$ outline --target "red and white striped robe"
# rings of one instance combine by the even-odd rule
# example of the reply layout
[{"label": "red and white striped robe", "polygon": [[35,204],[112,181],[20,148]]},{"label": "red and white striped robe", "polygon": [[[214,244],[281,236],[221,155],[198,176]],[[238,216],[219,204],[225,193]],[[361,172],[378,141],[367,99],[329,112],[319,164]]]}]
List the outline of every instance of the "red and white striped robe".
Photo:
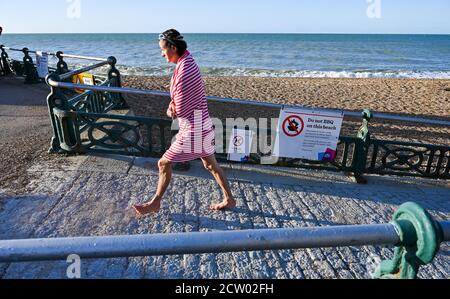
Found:
[{"label": "red and white striped robe", "polygon": [[170,90],[172,100],[171,104],[175,106],[176,115],[179,120],[180,130],[175,141],[163,157],[172,162],[186,162],[210,156],[215,153],[215,135],[211,120],[209,115],[205,89],[199,68],[189,51],[186,51],[183,56],[179,59],[172,77]]}]

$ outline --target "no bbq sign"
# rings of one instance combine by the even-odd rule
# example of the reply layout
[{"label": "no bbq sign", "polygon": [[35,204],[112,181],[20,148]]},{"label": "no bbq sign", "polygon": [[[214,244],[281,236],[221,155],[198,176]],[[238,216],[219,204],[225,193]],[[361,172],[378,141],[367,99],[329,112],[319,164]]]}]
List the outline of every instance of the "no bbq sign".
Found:
[{"label": "no bbq sign", "polygon": [[284,121],[283,122],[283,132],[289,137],[295,137],[300,135],[304,130],[304,122],[302,118],[300,116],[296,115],[291,115],[287,117],[286,117]]},{"label": "no bbq sign", "polygon": [[281,112],[277,132],[277,136],[274,151],[274,156],[286,158],[297,158],[315,161],[332,161],[336,156],[337,146],[342,126],[343,118],[343,112],[317,111],[297,109],[283,109]]}]

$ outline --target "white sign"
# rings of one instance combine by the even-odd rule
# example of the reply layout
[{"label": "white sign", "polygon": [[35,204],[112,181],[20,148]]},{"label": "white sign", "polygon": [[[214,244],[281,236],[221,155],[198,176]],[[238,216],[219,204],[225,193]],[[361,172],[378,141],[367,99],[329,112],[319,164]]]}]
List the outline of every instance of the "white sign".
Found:
[{"label": "white sign", "polygon": [[233,133],[230,139],[228,154],[228,161],[244,162],[248,162],[249,160],[252,147],[253,135],[253,131],[249,130],[233,129]]},{"label": "white sign", "polygon": [[287,158],[296,158],[314,161],[333,161],[336,156],[338,143],[344,116],[343,112],[316,111],[299,109],[283,109],[280,114],[274,151],[273,156]]},{"label": "white sign", "polygon": [[36,54],[36,66],[38,74],[40,78],[44,78],[49,74],[48,69],[48,55],[45,53],[40,52],[42,51],[37,51]]},{"label": "white sign", "polygon": [[85,77],[83,78],[84,80],[83,84],[88,85],[94,85],[94,82],[92,77]]}]

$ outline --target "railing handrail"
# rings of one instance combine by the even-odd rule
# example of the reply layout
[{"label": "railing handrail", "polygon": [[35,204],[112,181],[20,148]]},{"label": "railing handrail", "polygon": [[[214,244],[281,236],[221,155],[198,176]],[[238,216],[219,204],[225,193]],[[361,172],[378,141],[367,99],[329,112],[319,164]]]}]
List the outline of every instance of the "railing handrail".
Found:
[{"label": "railing handrail", "polygon": [[[97,91],[130,94],[152,95],[159,96],[169,96],[170,93],[161,91],[129,88],[104,87],[70,83],[55,81],[50,76],[47,80],[47,84],[53,87],[72,89],[80,89]],[[311,110],[323,110],[333,112],[339,111],[339,112],[343,111],[345,116],[357,117],[361,117],[361,113],[349,110],[341,110],[325,108],[315,108],[293,105],[278,104],[251,100],[246,100],[231,98],[225,98],[213,96],[207,96],[208,100],[219,102],[236,104],[253,105],[263,107],[276,109],[285,108],[291,108]],[[386,113],[373,113],[374,118],[418,123],[434,125],[450,126],[450,121],[419,118],[385,114]]]},{"label": "railing handrail", "polygon": [[[76,59],[86,60],[99,61],[106,61],[109,59],[105,58],[102,58],[86,56],[77,55],[67,54],[61,52],[61,57]],[[21,49],[11,48],[12,47],[3,46],[4,49],[7,50],[11,51],[22,52],[25,48]],[[41,53],[56,57],[58,56],[58,53],[48,52],[44,51],[40,51]],[[29,54],[30,53],[37,54],[38,50],[30,50],[26,48]]]},{"label": "railing handrail", "polygon": [[[393,223],[386,224],[360,225],[351,225],[320,227],[272,229],[231,231],[136,235],[64,238],[31,239],[17,240],[0,240],[0,262],[14,262],[37,261],[66,259],[70,254],[76,254],[83,258],[107,258],[126,257],[217,253],[250,251],[337,247],[354,246],[401,245],[400,234]],[[450,221],[438,223],[444,232],[442,242],[450,242]]]},{"label": "railing handrail", "polygon": [[[23,52],[24,49],[17,49],[8,47],[4,47],[5,50],[20,52]],[[46,54],[50,56],[56,56],[56,54],[54,53],[44,51],[40,51],[41,53]],[[29,53],[37,54],[38,51],[32,50],[27,50],[28,54]]]},{"label": "railing handrail", "polygon": [[122,236],[87,237],[42,239],[14,240],[0,241],[0,262],[16,262],[65,259],[71,254],[76,254],[83,258],[150,256],[162,255],[220,253],[238,251],[273,250],[349,246],[390,245],[397,245],[401,241],[393,224],[382,224],[380,225],[342,226],[330,227],[275,229],[210,232],[203,232],[168,234],[157,234]]},{"label": "railing handrail", "polygon": [[[65,73],[59,76],[63,80],[73,77],[72,76],[98,68],[107,64],[109,64],[109,61],[107,60],[95,64],[78,69],[70,72]],[[85,85],[88,86],[90,85]]]},{"label": "railing handrail", "polygon": [[96,61],[108,61],[108,59],[106,58],[91,57],[87,56],[74,55],[70,54],[66,54],[62,53],[61,56],[61,57],[77,59],[89,60]]}]

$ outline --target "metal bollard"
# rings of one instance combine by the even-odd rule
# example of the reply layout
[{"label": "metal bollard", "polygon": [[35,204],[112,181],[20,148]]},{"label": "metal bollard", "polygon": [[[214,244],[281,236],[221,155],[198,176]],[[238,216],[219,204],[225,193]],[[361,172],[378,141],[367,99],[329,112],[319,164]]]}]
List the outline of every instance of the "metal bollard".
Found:
[{"label": "metal bollard", "polygon": [[67,63],[63,60],[63,52],[59,51],[56,54],[57,59],[58,57],[57,68],[56,73],[59,75],[65,74],[65,73],[69,72]]},{"label": "metal bollard", "polygon": [[8,55],[5,49],[4,50],[4,45],[1,45],[0,47],[1,51],[0,66],[0,73],[5,76],[11,74],[12,72],[10,68],[8,59]]},{"label": "metal bollard", "polygon": [[[61,147],[62,136],[60,136],[61,130],[58,126],[59,126],[59,122],[54,112],[54,108],[58,108],[62,110],[68,109],[67,100],[65,96],[62,92],[60,88],[56,87],[51,87],[51,92],[47,98],[47,104],[52,125],[53,130],[53,134],[50,147],[48,153],[62,153],[64,152]],[[46,83],[50,79],[59,80],[59,75],[55,73],[52,73],[46,76]]]},{"label": "metal bollard", "polygon": [[38,83],[40,82],[38,74],[33,62],[33,60],[29,54],[29,49],[27,48],[23,48],[22,52],[24,53],[24,58],[23,58],[25,77],[25,83],[29,84]]},{"label": "metal bollard", "polygon": [[355,145],[355,149],[353,158],[353,162],[354,176],[358,184],[367,184],[367,180],[362,176],[365,170],[370,139],[369,123],[373,116],[372,112],[366,108],[362,113],[363,117],[363,123],[358,132],[357,137],[357,142]]},{"label": "metal bollard", "polygon": [[[108,79],[110,82],[109,86],[112,87],[116,87],[120,88],[122,87],[121,76],[119,71],[116,67],[117,60],[116,58],[112,56],[108,58],[108,63],[110,66],[110,68],[108,72]],[[122,109],[128,109],[130,108],[126,102],[122,94],[120,93],[106,93],[108,94],[106,95],[111,97],[113,103],[115,103],[114,108],[119,110]]]}]

